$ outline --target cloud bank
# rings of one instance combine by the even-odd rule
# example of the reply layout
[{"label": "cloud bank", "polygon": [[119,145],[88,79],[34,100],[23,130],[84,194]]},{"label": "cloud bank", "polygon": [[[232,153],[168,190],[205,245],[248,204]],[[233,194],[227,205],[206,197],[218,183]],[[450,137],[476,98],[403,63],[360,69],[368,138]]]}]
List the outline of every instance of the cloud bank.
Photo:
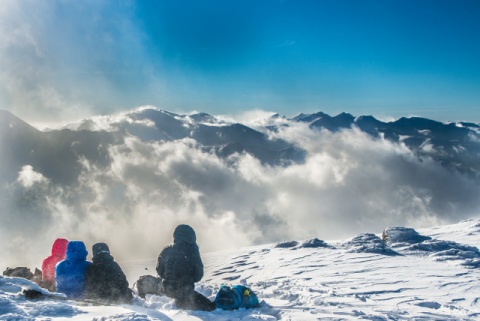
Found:
[{"label": "cloud bank", "polygon": [[[99,241],[108,242],[118,260],[154,259],[164,245],[171,241],[171,234],[177,224],[186,223],[194,226],[202,252],[287,240],[324,239],[340,239],[366,232],[380,233],[385,227],[397,225],[417,228],[458,221],[480,214],[479,183],[474,178],[446,168],[426,157],[419,159],[404,145],[374,138],[356,129],[343,130],[335,133],[313,130],[303,123],[292,123],[268,134],[275,138],[281,138],[293,142],[307,151],[305,162],[284,166],[270,166],[247,154],[234,154],[224,160],[202,149],[195,140],[188,138],[171,141],[145,141],[128,134],[122,142],[106,145],[108,164],[102,167],[80,156],[75,163],[80,174],[74,183],[52,180],[29,164],[22,164],[15,179],[5,183],[0,203],[1,241],[8,245],[2,259],[4,266],[16,263],[39,267],[42,258],[48,255],[52,241],[58,236],[86,241],[88,247]],[[90,122],[90,126],[105,128],[106,118],[101,118]],[[117,126],[123,121],[118,115],[110,126]]]}]

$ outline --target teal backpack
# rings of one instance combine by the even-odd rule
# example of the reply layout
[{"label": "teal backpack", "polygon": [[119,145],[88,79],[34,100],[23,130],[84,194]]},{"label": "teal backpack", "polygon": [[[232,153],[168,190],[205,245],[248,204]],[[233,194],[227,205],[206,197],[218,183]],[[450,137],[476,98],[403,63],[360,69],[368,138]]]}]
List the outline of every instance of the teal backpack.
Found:
[{"label": "teal backpack", "polygon": [[216,307],[225,310],[232,310],[242,308],[254,308],[259,305],[259,301],[257,295],[249,288],[245,286],[240,285],[236,285],[232,287],[223,285],[220,289],[216,296],[215,301]]}]

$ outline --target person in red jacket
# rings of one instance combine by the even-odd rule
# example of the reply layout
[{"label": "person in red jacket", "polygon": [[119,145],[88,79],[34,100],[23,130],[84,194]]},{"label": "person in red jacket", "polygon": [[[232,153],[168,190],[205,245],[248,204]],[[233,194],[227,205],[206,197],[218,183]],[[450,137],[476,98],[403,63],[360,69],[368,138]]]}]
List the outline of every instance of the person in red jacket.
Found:
[{"label": "person in red jacket", "polygon": [[66,249],[69,241],[63,238],[59,238],[54,241],[52,248],[52,254],[48,257],[43,260],[42,267],[42,286],[52,292],[56,292],[55,279],[55,270],[57,263],[65,259],[66,255]]}]

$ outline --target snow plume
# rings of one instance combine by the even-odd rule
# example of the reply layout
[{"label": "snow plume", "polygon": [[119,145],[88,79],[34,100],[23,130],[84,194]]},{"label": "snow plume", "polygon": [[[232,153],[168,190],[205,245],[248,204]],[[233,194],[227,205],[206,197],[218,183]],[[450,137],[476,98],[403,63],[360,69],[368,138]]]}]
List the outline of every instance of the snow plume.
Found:
[{"label": "snow plume", "polygon": [[[85,159],[78,159],[81,169],[76,184],[62,185],[49,180],[30,166],[24,166],[18,174],[17,180],[8,184],[0,213],[2,242],[9,244],[3,265],[16,262],[38,267],[42,258],[48,255],[52,241],[57,237],[84,240],[89,248],[96,242],[103,241],[109,243],[113,255],[119,260],[156,257],[163,246],[172,241],[172,233],[176,225],[182,223],[190,224],[197,232],[197,239],[202,251],[208,251],[289,240],[324,239],[336,239],[347,238],[359,233],[380,233],[385,227],[396,225],[417,228],[452,222],[478,215],[480,206],[478,182],[457,172],[448,170],[428,158],[420,160],[405,146],[380,139],[376,140],[355,129],[335,133],[314,131],[304,124],[287,125],[271,135],[295,142],[308,152],[305,162],[284,167],[275,167],[261,164],[256,158],[246,154],[235,154],[225,160],[203,150],[190,138],[168,142],[143,141],[131,135],[120,144],[111,144],[108,150],[110,162],[107,167],[99,167]],[[17,254],[21,259],[14,260],[13,254]]]}]

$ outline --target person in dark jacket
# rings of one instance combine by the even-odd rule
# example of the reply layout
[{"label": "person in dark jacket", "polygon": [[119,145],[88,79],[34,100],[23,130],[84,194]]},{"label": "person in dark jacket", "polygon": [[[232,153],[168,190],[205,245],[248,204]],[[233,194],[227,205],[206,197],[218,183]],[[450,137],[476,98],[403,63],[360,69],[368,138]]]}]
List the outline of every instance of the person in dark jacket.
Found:
[{"label": "person in dark jacket", "polygon": [[88,253],[85,244],[81,241],[70,241],[67,246],[66,255],[66,259],[58,263],[56,267],[55,279],[57,292],[66,294],[68,298],[76,299],[80,298],[84,298],[85,292],[85,287],[84,276],[86,268],[92,263],[86,260],[86,258]]},{"label": "person in dark jacket", "polygon": [[156,270],[162,281],[163,292],[169,297],[174,299],[177,306],[182,309],[211,311],[216,308],[215,304],[207,298],[194,290],[194,283],[200,281],[204,274],[203,266],[198,247],[196,243],[196,236],[194,230],[190,226],[182,224],[177,226],[173,234],[174,242],[163,249],[158,258]]},{"label": "person in dark jacket", "polygon": [[66,249],[68,244],[68,240],[61,238],[57,238],[54,242],[52,248],[51,255],[44,259],[42,263],[42,281],[41,286],[47,289],[52,292],[56,292],[55,279],[55,270],[57,263],[58,263],[66,258]]},{"label": "person in dark jacket", "polygon": [[95,243],[92,248],[93,255],[92,259],[93,263],[87,267],[85,274],[86,296],[87,298],[110,303],[130,303],[133,297],[132,292],[129,288],[129,285],[125,275],[121,268],[111,255],[108,245],[105,243]]}]

